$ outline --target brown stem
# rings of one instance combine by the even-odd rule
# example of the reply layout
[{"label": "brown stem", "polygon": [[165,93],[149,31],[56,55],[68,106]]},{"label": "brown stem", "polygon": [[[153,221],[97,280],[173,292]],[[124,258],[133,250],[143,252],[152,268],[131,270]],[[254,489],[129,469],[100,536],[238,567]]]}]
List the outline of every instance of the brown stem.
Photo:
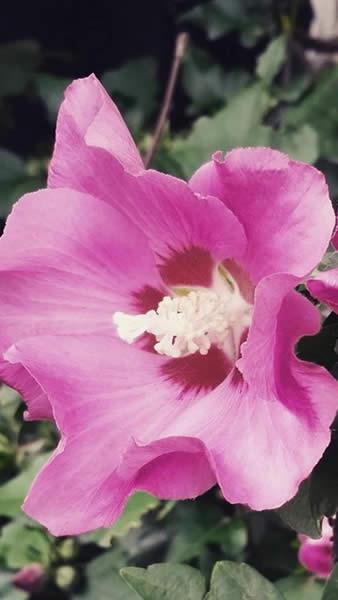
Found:
[{"label": "brown stem", "polygon": [[338,38],[333,38],[325,40],[317,38],[312,37],[302,31],[298,30],[295,33],[295,37],[298,41],[302,43],[303,47],[316,51],[319,53],[333,53],[338,52]]},{"label": "brown stem", "polygon": [[299,9],[300,8],[301,0],[294,0],[291,7],[291,11],[289,17],[285,17],[281,19],[283,28],[286,34],[286,59],[282,75],[282,81],[284,87],[288,87],[290,83],[292,76],[292,65],[294,54],[293,42]]},{"label": "brown stem", "polygon": [[176,38],[175,50],[170,72],[162,105],[155,128],[151,144],[144,160],[145,166],[147,169],[149,167],[159,144],[166,121],[171,107],[172,99],[176,84],[181,63],[185,53],[188,41],[188,33],[182,32]]}]

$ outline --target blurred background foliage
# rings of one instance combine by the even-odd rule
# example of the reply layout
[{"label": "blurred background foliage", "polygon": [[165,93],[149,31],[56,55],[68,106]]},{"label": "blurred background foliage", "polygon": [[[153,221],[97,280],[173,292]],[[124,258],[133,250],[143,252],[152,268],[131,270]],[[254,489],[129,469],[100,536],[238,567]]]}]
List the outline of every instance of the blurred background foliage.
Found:
[{"label": "blurred background foliage", "polygon": [[[338,196],[338,66],[335,61],[336,40],[325,43],[310,37],[309,30],[313,15],[309,0],[212,0],[205,2],[183,0],[124,2],[101,0],[89,4],[69,1],[24,3],[13,0],[3,5],[0,26],[0,215],[2,225],[14,201],[24,193],[44,186],[53,144],[56,115],[65,88],[72,79],[95,72],[118,105],[144,154],[147,150],[165,90],[177,32],[184,30],[191,36],[176,89],[171,114],[152,166],[185,179],[216,150],[226,151],[237,146],[267,145],[283,150],[295,158],[317,165],[327,176],[334,203]],[[55,539],[21,512],[20,506],[34,476],[57,443],[57,436],[52,424],[23,422],[23,404],[14,392],[3,386],[0,391],[0,597],[6,600],[37,599],[130,600],[201,600],[211,585],[207,600],[250,598],[260,600],[320,600],[324,587],[297,564],[297,535],[286,525],[319,536],[319,518],[338,508],[337,441],[333,442],[313,476],[303,485],[296,499],[277,513],[255,513],[226,503],[216,488],[194,502],[161,502],[141,492],[132,498],[120,520],[113,527],[75,537]],[[301,343],[300,355],[337,371],[335,347],[338,331],[337,320],[329,316],[314,344]],[[233,571],[227,561],[246,562],[275,584],[273,585],[246,566]],[[146,568],[154,562],[167,562],[165,566]]]}]

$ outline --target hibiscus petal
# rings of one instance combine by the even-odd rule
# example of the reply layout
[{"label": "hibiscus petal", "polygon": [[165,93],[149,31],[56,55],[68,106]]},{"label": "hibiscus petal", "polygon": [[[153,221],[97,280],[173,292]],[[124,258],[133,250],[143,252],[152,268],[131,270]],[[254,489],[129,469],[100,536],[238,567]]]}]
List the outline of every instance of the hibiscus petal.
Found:
[{"label": "hibiscus petal", "polygon": [[124,188],[125,196],[122,204],[117,196],[118,207],[137,223],[148,238],[151,247],[156,255],[158,264],[163,280],[169,285],[201,285],[208,286],[211,282],[211,272],[215,262],[228,258],[238,259],[245,253],[246,239],[243,228],[233,213],[217,198],[201,196],[192,192],[186,183],[174,177],[149,170],[136,177],[124,174]]},{"label": "hibiscus petal", "polygon": [[[7,360],[21,363],[33,374],[50,396],[57,423],[64,435],[63,458],[58,458],[60,469],[47,467],[33,485],[26,507],[30,515],[46,524],[53,532],[71,533],[107,524],[118,515],[127,496],[134,489],[144,489],[163,497],[178,498],[194,497],[212,485],[216,476],[226,498],[232,502],[247,504],[256,509],[275,508],[294,495],[300,482],[308,475],[321,456],[330,439],[330,429],[338,404],[338,384],[323,368],[297,360],[293,353],[294,344],[301,335],[314,333],[320,324],[316,310],[304,297],[290,291],[295,281],[292,276],[276,276],[265,279],[258,287],[254,320],[239,366],[226,381],[207,395],[190,391],[184,394],[178,385],[162,376],[167,359],[126,345],[112,338],[89,336],[45,338],[32,338],[19,342],[7,354]],[[102,474],[92,479],[85,474],[87,494],[83,490],[83,461],[89,461],[98,436],[106,445],[104,456],[111,456],[110,470],[104,465]],[[67,464],[78,493],[53,496],[53,502],[47,502],[54,481],[68,482]],[[63,520],[75,512],[80,520],[73,519],[72,531]],[[99,462],[94,450],[93,461]]]},{"label": "hibiscus petal", "polygon": [[[138,172],[144,168],[142,160],[129,131],[119,111],[99,81],[93,74],[86,78],[76,80],[66,89],[65,98],[60,109],[57,122],[55,147],[49,171],[49,186],[54,187],[72,187],[71,181],[64,181],[63,170],[67,156],[74,151],[74,144],[82,142],[89,146],[94,146],[105,150],[117,158],[125,168],[131,172]],[[78,155],[75,160],[80,160]]]},{"label": "hibiscus petal", "polygon": [[307,282],[307,286],[310,292],[313,297],[328,305],[334,312],[338,313],[338,269],[332,269],[317,274],[315,278],[309,279]]},{"label": "hibiscus petal", "polygon": [[51,406],[47,396],[40,386],[25,368],[21,364],[13,365],[2,359],[0,361],[0,380],[9,386],[15,388],[24,399],[28,409],[24,414],[25,420],[53,420],[53,414]]},{"label": "hibiscus petal", "polygon": [[34,375],[50,397],[57,424],[63,433],[63,438],[52,458],[34,482],[24,506],[27,513],[44,524],[56,535],[76,533],[107,525],[117,518],[129,494],[135,489],[143,489],[165,497],[176,498],[191,498],[203,492],[215,483],[215,477],[209,465],[203,443],[188,436],[158,438],[165,429],[185,408],[185,403],[177,400],[173,386],[160,379],[159,365],[165,360],[157,355],[141,351],[135,346],[130,347],[112,337],[82,336],[74,337],[59,336],[30,338],[20,341],[6,353],[6,358],[14,363],[19,361]]},{"label": "hibiscus petal", "polygon": [[193,176],[190,182],[192,189],[204,194],[210,194],[219,198],[234,212],[244,227],[248,240],[248,244],[245,265],[254,282],[271,273],[286,272],[303,277],[314,269],[320,261],[329,243],[335,220],[324,177],[318,170],[306,164],[291,160],[286,156],[277,151],[265,148],[249,148],[233,150],[222,160],[219,152],[212,161],[202,166]]},{"label": "hibiscus petal", "polygon": [[64,162],[61,169],[59,182],[78,190],[92,195],[115,207],[134,221],[146,235],[157,257],[162,276],[169,285],[209,285],[214,261],[226,258],[239,258],[245,251],[246,239],[243,228],[233,213],[218,199],[193,193],[185,182],[174,177],[150,170],[144,171],[136,177],[125,172],[117,160],[102,149],[92,148],[73,140],[69,147],[68,154],[64,153]]},{"label": "hibiscus petal", "polygon": [[294,345],[301,336],[314,334],[319,328],[319,314],[315,307],[301,295],[291,291],[297,280],[289,275],[275,275],[265,279],[257,286],[254,316],[247,341],[242,347],[242,357],[238,362],[238,368],[221,384],[206,396],[201,395],[193,402],[187,403],[186,409],[166,430],[166,435],[189,435],[202,440],[208,450],[210,463],[213,467],[225,497],[229,502],[247,504],[254,509],[260,510],[278,507],[291,498],[296,492],[301,481],[307,477],[322,455],[330,440],[330,427],[338,407],[338,384],[328,372],[316,365],[299,361],[294,354]]},{"label": "hibiscus petal", "polygon": [[65,186],[95,196],[123,212],[141,228],[147,236],[158,258],[158,263],[163,270],[162,275],[169,285],[209,285],[214,261],[226,258],[237,258],[243,254],[246,241],[243,228],[235,216],[216,198],[204,198],[193,193],[182,180],[153,171],[143,171],[135,177],[126,172],[118,161],[103,148],[91,147],[77,134],[73,121],[68,121],[68,131],[69,143],[63,146],[58,163],[54,162],[49,181],[49,187]]},{"label": "hibiscus petal", "polygon": [[231,501],[249,504],[254,509],[274,508],[281,505],[295,494],[301,481],[308,476],[330,442],[330,427],[338,407],[338,384],[330,374],[321,367],[298,360],[294,354],[294,345],[301,336],[314,334],[319,328],[319,313],[311,303],[295,292],[288,292],[293,279],[287,276],[272,276],[262,281],[257,288],[255,310],[247,342],[242,346],[243,356],[237,363],[241,372],[215,390],[215,394],[225,406],[222,435],[218,438],[219,450],[212,450],[219,481],[225,497]]},{"label": "hibiscus petal", "polygon": [[[0,348],[2,352],[16,340],[33,335],[103,332],[113,335],[112,313],[117,310],[138,312],[138,295],[146,286],[154,290],[163,288],[155,263],[154,257],[143,234],[127,219],[107,204],[79,192],[59,189],[42,191],[24,196],[16,206],[8,220],[4,234],[0,241]],[[0,375],[4,381],[18,389],[28,404],[31,418],[40,418],[50,414],[49,403],[43,400],[40,389],[23,370],[1,362]]]}]

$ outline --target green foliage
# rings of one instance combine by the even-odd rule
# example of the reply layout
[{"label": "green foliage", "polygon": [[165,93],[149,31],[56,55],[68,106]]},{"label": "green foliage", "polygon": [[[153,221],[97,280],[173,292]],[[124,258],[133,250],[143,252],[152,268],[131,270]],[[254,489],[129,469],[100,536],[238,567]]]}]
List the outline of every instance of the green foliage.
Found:
[{"label": "green foliage", "polygon": [[0,539],[0,559],[11,569],[19,569],[29,563],[38,562],[45,566],[49,565],[51,558],[51,543],[44,531],[33,523],[27,523],[19,520],[8,524],[2,528]]},{"label": "green foliage", "polygon": [[243,39],[246,41],[254,41],[264,33],[273,29],[273,22],[271,9],[272,5],[271,0],[262,0],[258,3],[253,0],[214,0],[207,6],[198,6],[185,15],[184,21],[190,21],[206,30],[206,32],[210,39],[216,39],[234,30],[238,30],[248,35]]},{"label": "green foliage", "polygon": [[271,146],[276,148],[294,158],[312,164],[319,158],[319,150],[318,133],[309,125],[305,124],[293,130],[291,127],[285,127],[276,132],[274,132],[271,138]]},{"label": "green foliage", "polygon": [[280,580],[275,584],[285,600],[321,600],[324,586],[323,583],[313,578],[313,576],[301,575],[296,575],[298,576],[289,577]]},{"label": "green foliage", "polygon": [[297,127],[305,123],[310,125],[317,131],[320,142],[320,156],[331,160],[338,158],[338,109],[337,105],[338,83],[338,66],[333,66],[328,68],[320,74],[319,78],[312,86],[308,92],[298,104],[289,108],[286,113],[285,121],[287,125]]},{"label": "green foliage", "polygon": [[337,564],[334,568],[329,580],[328,581],[325,587],[324,592],[322,598],[322,600],[335,600],[338,596],[338,566]]},{"label": "green foliage", "polygon": [[187,566],[172,563],[164,564],[156,564],[144,569],[132,567],[121,569],[121,575],[131,588],[136,591],[143,600],[203,600],[224,600],[228,598],[232,600],[283,600],[283,597],[276,587],[248,565],[225,561],[216,563],[211,577],[210,590],[205,597],[206,586],[205,580],[198,571]]},{"label": "green foliage", "polygon": [[202,575],[197,571],[188,566],[183,565],[165,564],[157,564],[144,569],[133,567],[125,568],[121,570],[121,575],[131,588],[136,591],[143,600],[202,600],[205,592],[205,581]]},{"label": "green foliage", "polygon": [[71,79],[68,78],[55,76],[47,73],[38,73],[35,78],[35,83],[38,95],[39,95],[45,104],[47,109],[49,119],[54,124],[56,119],[58,110],[64,95],[64,91],[71,82]]},{"label": "green foliage", "polygon": [[[36,170],[36,166],[33,162],[29,167],[23,160],[13,153],[0,148],[0,217],[8,214],[14,202],[25,193],[36,190],[44,185],[42,178]],[[33,172],[31,172],[33,166]]]},{"label": "green foliage", "polygon": [[221,511],[213,506],[205,506],[196,502],[192,502],[177,506],[172,516],[171,534],[171,541],[165,558],[171,562],[187,562],[194,558],[201,556],[206,544],[221,544],[226,557],[239,559],[247,543],[247,532],[244,522],[238,519],[230,520],[223,517]]},{"label": "green foliage", "polygon": [[156,76],[157,70],[157,66],[155,60],[151,57],[132,60],[118,69],[105,72],[102,78],[102,82],[106,89],[118,102],[119,99],[124,109],[123,115],[132,131],[135,135],[149,122],[149,118],[153,115],[156,105],[156,97],[158,93],[158,84]]},{"label": "green foliage", "polygon": [[34,40],[25,40],[8,43],[0,46],[0,98],[8,95],[12,95],[22,93],[32,78],[40,63],[41,55],[39,46]]},{"label": "green foliage", "polygon": [[293,529],[297,531],[305,534],[313,538],[320,538],[321,534],[321,527],[320,523],[321,515],[319,515],[314,512],[313,505],[311,501],[311,478],[301,484],[298,492],[295,497],[278,510],[277,512],[284,522]]},{"label": "green foliage", "polygon": [[256,71],[258,76],[263,80],[266,85],[270,85],[280,70],[285,60],[287,48],[287,39],[285,35],[281,35],[273,39],[273,40],[259,58]]},{"label": "green foliage", "polygon": [[217,563],[212,574],[210,591],[205,600],[222,600],[227,597],[232,600],[282,600],[282,596],[275,587],[275,586],[263,577],[247,564],[237,564],[225,561]]},{"label": "green foliage", "polygon": [[267,110],[273,105],[273,101],[261,83],[255,83],[245,89],[232,99],[231,103],[211,117],[201,117],[195,122],[191,132],[186,138],[176,138],[172,144],[172,152],[175,158],[181,165],[184,175],[188,178],[201,164],[209,159],[215,150],[227,151],[237,146],[250,145],[257,145],[268,146],[271,132],[269,128],[262,124],[263,117]]},{"label": "green foliage", "polygon": [[0,516],[13,517],[20,512],[23,501],[33,479],[46,461],[49,455],[44,453],[36,455],[33,459],[17,476],[11,479],[0,487]]},{"label": "green foliage", "polygon": [[137,600],[140,596],[134,592],[124,583],[119,574],[118,569],[122,566],[121,561],[121,557],[119,553],[115,553],[110,551],[100,556],[89,563],[86,574],[86,585],[82,593],[75,594],[74,598],[86,600],[107,600],[111,598],[115,600]]},{"label": "green foliage", "polygon": [[12,576],[8,574],[0,572],[0,598],[3,600],[25,600],[28,598],[28,594],[25,592],[17,589],[13,587],[12,582]]},{"label": "green foliage", "polygon": [[95,540],[102,547],[109,547],[113,538],[122,536],[127,534],[130,529],[140,526],[142,517],[149,511],[155,509],[159,504],[159,500],[148,494],[141,492],[137,492],[131,496],[127,503],[122,515],[114,525],[108,529],[96,531],[91,538]]},{"label": "green foliage", "polygon": [[249,73],[241,69],[225,73],[221,66],[212,61],[209,55],[195,47],[190,47],[186,56],[182,71],[182,82],[186,94],[190,97],[192,102],[188,109],[188,113],[193,115],[200,112],[207,111],[214,108],[221,107],[225,101],[229,101],[236,96],[243,87],[248,84],[250,77]]},{"label": "green foliage", "polygon": [[291,527],[297,531],[314,538],[319,538],[321,533],[321,519],[325,516],[332,516],[338,510],[338,466],[337,462],[338,446],[335,429],[333,433],[333,438],[330,445],[308,479],[302,483],[296,496],[284,506],[278,510],[280,517]]}]

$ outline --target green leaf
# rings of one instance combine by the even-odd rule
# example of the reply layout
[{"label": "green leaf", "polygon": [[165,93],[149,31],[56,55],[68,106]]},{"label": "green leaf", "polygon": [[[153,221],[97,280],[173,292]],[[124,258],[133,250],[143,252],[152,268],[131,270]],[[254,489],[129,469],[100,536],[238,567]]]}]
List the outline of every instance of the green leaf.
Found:
[{"label": "green leaf", "polygon": [[109,547],[113,538],[126,535],[131,528],[140,527],[142,516],[149,511],[154,509],[159,505],[160,501],[156,498],[144,492],[136,492],[128,501],[124,510],[121,516],[113,526],[106,530],[99,530],[98,532],[94,532],[95,539],[101,547]]},{"label": "green leaf", "polygon": [[10,517],[15,517],[21,510],[21,506],[31,484],[35,476],[45,462],[47,461],[49,454],[45,453],[35,457],[31,462],[28,467],[15,477],[10,480],[0,487],[0,515]]},{"label": "green leaf", "polygon": [[121,575],[131,588],[136,591],[143,600],[202,600],[205,592],[205,581],[202,575],[196,570],[191,567],[185,565],[165,564],[156,564],[145,569],[133,567],[125,568],[121,570]]},{"label": "green leaf", "polygon": [[224,100],[224,88],[225,74],[221,66],[214,63],[206,53],[196,48],[190,48],[185,58],[182,73],[182,81],[186,94],[193,100],[193,104],[189,112],[201,110],[205,110],[218,104]]},{"label": "green leaf", "polygon": [[215,150],[227,151],[238,146],[270,146],[272,131],[269,127],[262,125],[262,121],[267,110],[273,105],[273,101],[265,89],[263,83],[256,83],[245,89],[234,98],[230,104],[211,117],[202,117],[196,121],[190,134],[184,139],[176,139],[172,145],[172,151],[175,157],[181,164],[186,177],[190,177],[194,170],[204,162],[210,159]]},{"label": "green leaf", "polygon": [[[338,565],[336,564],[326,585],[324,591],[322,598],[322,600],[337,600],[338,596]],[[313,599],[316,600],[316,598]]]},{"label": "green leaf", "polygon": [[6,183],[16,182],[22,178],[26,175],[25,167],[25,163],[17,156],[15,154],[4,149],[0,149],[0,185]]},{"label": "green leaf", "polygon": [[300,532],[313,538],[321,538],[321,533],[320,516],[314,514],[310,500],[310,495],[311,481],[309,479],[302,482],[296,495],[296,496],[276,511],[284,522],[291,528],[298,532]]},{"label": "green leaf", "polygon": [[32,78],[40,63],[40,49],[38,44],[32,40],[23,40],[21,41],[12,42],[0,46],[0,97],[11,95],[19,94],[24,91],[27,85]]},{"label": "green leaf", "polygon": [[86,586],[84,591],[73,596],[77,599],[90,600],[140,600],[140,597],[133,591],[129,587],[121,578],[117,569],[122,566],[124,558],[117,552],[106,552],[89,563],[86,570]]},{"label": "green leaf", "polygon": [[301,126],[306,123],[310,125],[316,130],[319,137],[320,147],[320,155],[331,160],[338,157],[338,107],[337,103],[338,89],[338,66],[333,66],[323,71],[311,89],[300,103],[286,111],[284,121],[286,126],[297,127]]},{"label": "green leaf", "polygon": [[22,159],[11,152],[0,148],[0,216],[6,216],[15,201],[23,194],[37,189],[43,186],[44,182],[38,177],[30,176],[27,172],[26,166]]},{"label": "green leaf", "polygon": [[226,99],[228,101],[238,94],[242,88],[249,83],[250,75],[245,71],[239,69],[225,73],[221,65],[214,62],[208,54],[195,47],[190,47],[184,61],[182,72],[182,83],[186,93],[192,100],[192,103],[188,110],[189,114],[220,108]]},{"label": "green leaf", "polygon": [[218,541],[221,545],[224,553],[225,553],[227,558],[235,559],[239,557],[243,552],[248,542],[248,537],[247,528],[243,520],[233,519],[231,521],[224,525],[223,530],[219,528],[212,537],[210,535],[210,541],[214,542]]},{"label": "green leaf", "polygon": [[303,575],[298,576],[293,576],[282,579],[276,582],[276,586],[286,600],[321,600],[323,591],[323,583],[318,581],[313,576]]},{"label": "green leaf", "polygon": [[38,93],[45,104],[47,108],[49,118],[52,123],[54,123],[61,103],[63,99],[65,89],[70,83],[72,79],[57,76],[46,73],[41,73],[34,78]]},{"label": "green leaf", "polygon": [[0,596],[1,600],[24,600],[29,597],[27,593],[16,588],[12,583],[13,574],[4,573],[0,571]]},{"label": "green leaf", "polygon": [[0,555],[5,562],[8,568],[16,569],[20,568],[29,563],[38,562],[46,566],[49,564],[51,557],[51,545],[46,533],[34,525],[31,526],[24,522],[15,521],[3,527],[1,532],[0,543]]},{"label": "green leaf", "polygon": [[192,558],[199,557],[203,551],[206,544],[221,544],[228,558],[237,558],[243,550],[247,542],[247,533],[246,528],[243,522],[238,520],[231,520],[224,518],[223,514],[216,507],[205,505],[201,499],[200,500],[182,503],[178,505],[172,517],[172,524],[170,538],[170,543],[166,557],[166,560],[177,563],[190,561]]},{"label": "green leaf", "polygon": [[158,80],[156,76],[157,68],[156,61],[151,57],[145,57],[130,61],[123,65],[120,69],[108,71],[103,75],[102,80],[103,85],[112,96],[120,100],[119,105],[123,111],[123,115],[133,132],[137,132],[142,127],[152,114],[156,106],[156,98],[158,91]]},{"label": "green leaf", "polygon": [[226,561],[216,563],[212,574],[210,591],[207,595],[205,600],[224,600],[228,598],[232,600],[283,600],[282,596],[272,583],[267,580],[251,567],[245,563],[240,564]]},{"label": "green leaf", "polygon": [[187,20],[205,29],[210,39],[216,39],[234,30],[238,30],[244,32],[247,36],[256,41],[259,36],[268,33],[272,29],[273,23],[272,19],[273,15],[271,0],[261,0],[259,2],[252,0],[213,0],[205,6],[197,6],[184,15],[184,21]]},{"label": "green leaf", "polygon": [[286,36],[283,34],[276,38],[269,44],[264,52],[259,57],[256,71],[258,76],[263,80],[266,85],[270,85],[274,78],[280,70],[286,56],[287,41]]},{"label": "green leaf", "polygon": [[313,538],[319,538],[321,535],[321,520],[323,516],[330,516],[334,514],[338,507],[338,439],[335,438],[336,432],[334,431],[333,438],[329,446],[326,450],[322,458],[316,466],[309,478],[302,483],[296,496],[277,511],[281,518],[292,528]]},{"label": "green leaf", "polygon": [[222,5],[217,0],[210,3],[208,7],[200,6],[196,7],[184,15],[184,21],[189,21],[196,25],[203,27],[206,31],[210,39],[216,39],[231,31],[234,26],[233,22],[230,21],[224,13]]},{"label": "green leaf", "polygon": [[313,81],[313,74],[311,70],[307,70],[291,74],[292,75],[291,79],[286,87],[283,84],[283,82],[279,85],[274,86],[274,93],[279,99],[289,103],[295,103],[304,95],[305,91],[309,88]]},{"label": "green leaf", "polygon": [[319,146],[318,133],[310,126],[305,124],[297,129],[286,128],[274,133],[271,142],[271,146],[278,149],[287,154],[293,159],[298,160],[312,164],[319,158]]}]

